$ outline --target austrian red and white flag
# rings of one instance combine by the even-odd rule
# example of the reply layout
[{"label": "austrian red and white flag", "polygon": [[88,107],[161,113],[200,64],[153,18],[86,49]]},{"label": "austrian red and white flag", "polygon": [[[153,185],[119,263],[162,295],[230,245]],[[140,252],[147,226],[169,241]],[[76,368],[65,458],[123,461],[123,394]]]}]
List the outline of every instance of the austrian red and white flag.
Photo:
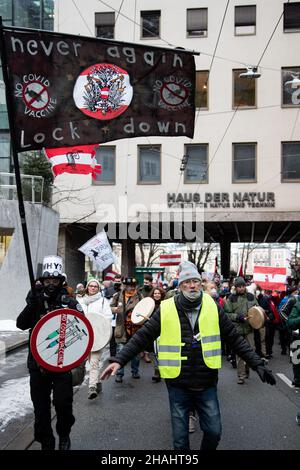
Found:
[{"label": "austrian red and white flag", "polygon": [[111,271],[107,271],[105,275],[104,280],[113,281],[114,281],[115,277],[118,273],[114,271],[110,270]]},{"label": "austrian red and white flag", "polygon": [[287,273],[285,267],[274,267],[258,266],[254,266],[253,273],[253,281],[258,284],[264,289],[271,290],[275,290],[286,291],[286,283]]},{"label": "austrian red and white flag", "polygon": [[181,254],[161,254],[160,257],[160,267],[167,266],[176,266],[180,264],[181,262]]},{"label": "austrian red and white flag", "polygon": [[67,147],[44,149],[44,151],[52,166],[52,170],[55,176],[65,172],[75,174],[92,174],[92,178],[96,180],[97,174],[101,174],[101,165],[97,164],[97,161],[95,157],[96,153],[95,148],[99,144],[93,144],[91,145],[85,145],[81,146]]}]

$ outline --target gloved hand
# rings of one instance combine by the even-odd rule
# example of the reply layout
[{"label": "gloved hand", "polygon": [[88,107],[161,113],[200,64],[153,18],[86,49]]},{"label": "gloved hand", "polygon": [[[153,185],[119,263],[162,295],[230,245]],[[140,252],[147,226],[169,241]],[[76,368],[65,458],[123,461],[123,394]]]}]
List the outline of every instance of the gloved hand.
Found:
[{"label": "gloved hand", "polygon": [[254,369],[258,374],[259,376],[262,381],[267,383],[271,385],[275,385],[276,384],[276,380],[270,369],[263,365],[259,365]]},{"label": "gloved hand", "polygon": [[239,314],[237,318],[237,321],[241,323],[244,323],[246,320],[244,315],[243,314]]},{"label": "gloved hand", "polygon": [[39,302],[40,295],[39,293],[30,291],[27,296],[26,299],[26,303],[31,307],[37,307]]}]

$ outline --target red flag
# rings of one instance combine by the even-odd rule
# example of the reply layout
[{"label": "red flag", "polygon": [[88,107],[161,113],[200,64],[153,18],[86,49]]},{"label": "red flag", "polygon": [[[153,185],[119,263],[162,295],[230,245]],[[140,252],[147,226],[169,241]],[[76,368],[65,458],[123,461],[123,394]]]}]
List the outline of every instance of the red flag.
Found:
[{"label": "red flag", "polygon": [[238,272],[238,276],[243,277],[244,277],[243,268],[242,264],[241,264]]},{"label": "red flag", "polygon": [[180,264],[181,260],[181,254],[161,254],[160,257],[160,267],[167,266],[175,266]]},{"label": "red flag", "polygon": [[76,174],[87,174],[91,173],[93,179],[96,179],[96,175],[101,173],[101,165],[97,164],[95,156],[96,153],[95,148],[99,144],[94,144],[90,145],[44,149],[45,153],[49,160],[52,166],[52,170],[55,176],[64,172]]},{"label": "red flag", "polygon": [[286,278],[287,276],[285,267],[278,267],[258,266],[254,266],[253,271],[253,281],[260,285],[264,289],[273,290],[273,289],[285,291],[286,289]]},{"label": "red flag", "polygon": [[112,270],[110,271],[108,271],[105,275],[104,280],[114,281],[115,277],[118,273]]},{"label": "red flag", "polygon": [[218,262],[218,258],[216,255],[215,260],[215,266],[214,273],[217,274],[218,274],[218,269],[219,267]]}]

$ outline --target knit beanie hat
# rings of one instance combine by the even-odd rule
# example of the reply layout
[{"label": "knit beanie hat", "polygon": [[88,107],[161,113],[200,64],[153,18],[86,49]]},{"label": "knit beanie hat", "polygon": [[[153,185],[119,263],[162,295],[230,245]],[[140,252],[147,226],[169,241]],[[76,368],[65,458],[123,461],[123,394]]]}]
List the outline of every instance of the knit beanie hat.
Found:
[{"label": "knit beanie hat", "polygon": [[101,287],[100,283],[97,279],[93,278],[91,279],[87,282],[86,289],[90,283],[93,282],[97,284],[99,288],[100,291]]},{"label": "knit beanie hat", "polygon": [[235,287],[239,287],[246,286],[246,283],[243,277],[239,276],[235,278],[234,285]]},{"label": "knit beanie hat", "polygon": [[201,277],[197,269],[196,265],[189,261],[184,261],[179,265],[178,272],[179,272],[178,283],[179,285],[184,281],[191,279],[196,279],[201,280]]}]

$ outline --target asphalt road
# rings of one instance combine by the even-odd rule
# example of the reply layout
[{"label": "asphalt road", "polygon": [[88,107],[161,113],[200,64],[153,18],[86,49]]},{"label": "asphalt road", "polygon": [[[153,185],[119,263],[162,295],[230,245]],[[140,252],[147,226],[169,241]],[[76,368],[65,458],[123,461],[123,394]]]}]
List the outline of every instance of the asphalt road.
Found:
[{"label": "asphalt road", "polygon": [[[152,365],[141,362],[141,380],[132,380],[129,366],[127,366],[123,384],[116,384],[112,378],[103,384],[103,392],[94,400],[87,400],[88,387],[86,382],[80,387],[74,397],[74,411],[76,422],[72,429],[72,449],[77,450],[172,450],[172,440],[167,392],[164,383],[151,383]],[[299,391],[289,386],[289,380],[292,380],[292,367],[287,356],[280,356],[280,348],[276,345],[274,358],[268,363],[274,373],[284,374],[285,382],[277,376],[277,385],[273,387],[261,382],[256,373],[251,371],[250,377],[244,385],[236,385],[236,372],[225,359],[219,375],[219,383],[218,387],[223,427],[223,434],[219,449],[236,450],[294,450],[299,448],[300,427],[296,425],[295,416],[300,406]],[[32,408],[23,416],[13,418],[0,434],[0,444],[2,449],[18,434],[24,434],[18,449],[25,449],[32,436],[32,430],[28,425],[32,420]],[[7,381],[16,379],[16,390],[19,381],[24,379],[26,372],[25,362],[26,352],[19,350],[15,359],[1,368],[0,383],[0,398]],[[196,433],[190,434],[191,450],[198,450],[201,442],[201,433],[198,422]],[[33,443],[29,448],[36,451],[40,448],[39,444]],[[13,402],[10,402],[11,413],[14,414]]]}]

